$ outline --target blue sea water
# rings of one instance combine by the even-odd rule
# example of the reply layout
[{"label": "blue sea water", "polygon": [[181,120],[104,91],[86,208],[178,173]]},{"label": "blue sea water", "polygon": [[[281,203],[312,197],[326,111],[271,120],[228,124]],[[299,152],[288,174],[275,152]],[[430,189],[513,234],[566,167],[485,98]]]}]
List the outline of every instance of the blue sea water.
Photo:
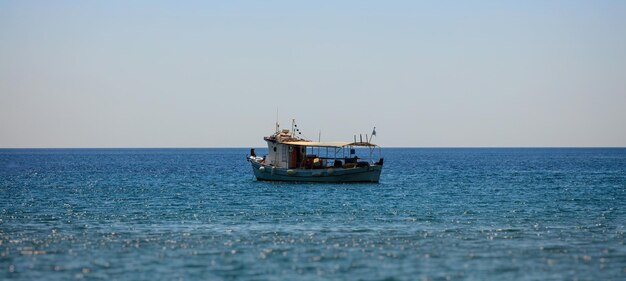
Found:
[{"label": "blue sea water", "polygon": [[259,182],[253,179],[251,168],[244,158],[247,149],[0,149],[0,279],[9,280],[439,280],[626,280],[626,149],[547,148],[543,149],[397,149],[384,149],[385,165],[380,184],[304,184]]}]

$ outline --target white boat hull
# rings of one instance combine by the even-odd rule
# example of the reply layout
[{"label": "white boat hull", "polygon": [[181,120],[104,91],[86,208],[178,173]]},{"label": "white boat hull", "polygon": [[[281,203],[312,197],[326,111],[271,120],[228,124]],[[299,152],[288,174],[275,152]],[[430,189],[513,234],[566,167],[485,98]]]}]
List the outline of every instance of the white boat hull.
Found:
[{"label": "white boat hull", "polygon": [[304,182],[379,182],[380,175],[383,167],[379,165],[374,165],[350,168],[336,168],[310,169],[292,169],[278,168],[268,165],[264,165],[254,160],[250,160],[254,174],[257,180],[268,181],[281,181]]}]

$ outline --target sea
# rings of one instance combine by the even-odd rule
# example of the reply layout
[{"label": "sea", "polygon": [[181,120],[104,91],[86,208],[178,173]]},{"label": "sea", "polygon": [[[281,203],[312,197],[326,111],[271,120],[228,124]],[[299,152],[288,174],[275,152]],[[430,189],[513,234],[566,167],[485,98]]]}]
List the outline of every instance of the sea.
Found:
[{"label": "sea", "polygon": [[379,183],[337,184],[265,182],[255,180],[244,148],[212,148],[170,149],[0,149],[0,279],[9,280],[626,280],[626,148],[391,148],[382,150],[385,165]]}]

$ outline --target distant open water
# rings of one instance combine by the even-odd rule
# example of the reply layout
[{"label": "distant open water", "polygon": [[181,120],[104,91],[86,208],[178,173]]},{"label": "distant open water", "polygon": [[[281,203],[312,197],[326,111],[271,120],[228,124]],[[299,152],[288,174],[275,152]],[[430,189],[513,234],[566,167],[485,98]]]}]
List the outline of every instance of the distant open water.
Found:
[{"label": "distant open water", "polygon": [[259,182],[253,179],[251,168],[244,159],[247,149],[0,149],[0,280],[71,280],[75,279],[118,280],[416,280],[626,280],[626,149],[384,149],[385,165],[380,184],[303,184]]}]

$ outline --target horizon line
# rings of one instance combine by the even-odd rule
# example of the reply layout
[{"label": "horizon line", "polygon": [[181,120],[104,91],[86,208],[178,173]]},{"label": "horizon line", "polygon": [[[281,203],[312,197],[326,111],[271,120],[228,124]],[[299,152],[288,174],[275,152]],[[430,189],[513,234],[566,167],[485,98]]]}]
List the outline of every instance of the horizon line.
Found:
[{"label": "horizon line", "polygon": [[[259,148],[263,149],[268,147],[262,146],[216,146],[196,147],[192,146],[184,147],[164,146],[146,147],[132,147],[127,147],[0,147],[0,150],[23,149],[247,149],[252,148],[257,149]],[[626,148],[626,146],[386,146],[381,148],[385,149],[388,148],[392,149],[405,148],[421,148],[444,149],[460,149],[473,148],[477,149],[484,148],[527,148]]]}]

